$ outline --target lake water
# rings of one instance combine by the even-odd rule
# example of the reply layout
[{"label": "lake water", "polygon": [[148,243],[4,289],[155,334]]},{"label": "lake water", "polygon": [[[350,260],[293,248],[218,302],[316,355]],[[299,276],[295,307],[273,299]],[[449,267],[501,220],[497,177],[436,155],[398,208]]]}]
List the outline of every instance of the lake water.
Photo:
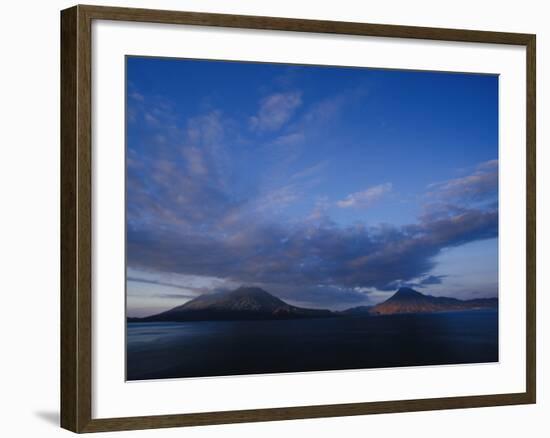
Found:
[{"label": "lake water", "polygon": [[127,380],[133,380],[290,372],[450,364],[498,362],[498,313],[495,309],[459,312],[373,316],[355,316],[336,318],[263,321],[210,321],[175,323],[127,323]]}]

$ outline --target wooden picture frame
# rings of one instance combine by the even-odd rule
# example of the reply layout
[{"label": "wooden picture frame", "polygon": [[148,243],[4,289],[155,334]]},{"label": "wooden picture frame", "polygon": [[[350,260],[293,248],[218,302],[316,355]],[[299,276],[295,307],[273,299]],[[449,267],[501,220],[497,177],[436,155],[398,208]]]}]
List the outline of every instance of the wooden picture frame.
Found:
[{"label": "wooden picture frame", "polygon": [[[535,57],[536,35],[525,34],[388,25],[218,14],[88,6],[78,6],[61,11],[61,427],[76,432],[91,432],[311,418],[522,404],[536,403],[536,307],[535,281],[536,275],[535,222],[536,218],[535,117],[536,100]],[[91,28],[92,20],[107,20],[302,32],[497,44],[525,46],[526,50],[526,89],[527,207],[526,322],[526,391],[518,393],[308,406],[120,418],[92,419],[92,258],[91,254],[92,240],[92,155],[91,151],[92,117],[91,73],[92,69]]]}]

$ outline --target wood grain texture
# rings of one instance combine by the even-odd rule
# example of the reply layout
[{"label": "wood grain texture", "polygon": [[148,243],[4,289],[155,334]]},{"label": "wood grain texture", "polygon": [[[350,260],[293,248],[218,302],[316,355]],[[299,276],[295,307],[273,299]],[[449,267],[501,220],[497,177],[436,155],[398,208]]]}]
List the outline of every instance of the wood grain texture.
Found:
[{"label": "wood grain texture", "polygon": [[526,212],[527,228],[526,251],[527,260],[526,273],[526,345],[527,365],[526,374],[527,378],[526,389],[532,403],[536,403],[536,38],[533,34],[526,45],[526,76],[527,80],[526,99],[526,131],[527,167],[526,171],[527,185],[526,201],[527,205]]},{"label": "wood grain texture", "polygon": [[[534,35],[526,34],[418,27],[218,14],[88,6],[76,6],[61,12],[61,426],[75,432],[89,432],[296,419],[446,409],[534,403],[536,399],[536,178],[535,127],[536,97],[536,40]],[[527,267],[526,301],[527,305],[526,391],[521,393],[313,406],[120,418],[92,419],[92,258],[92,218],[91,73],[91,22],[97,19],[240,28],[420,39],[518,45],[526,47],[527,98]]]},{"label": "wood grain texture", "polygon": [[76,292],[76,267],[74,261],[77,255],[76,242],[76,195],[77,191],[76,182],[76,129],[77,125],[76,114],[76,61],[77,55],[76,44],[77,40],[76,29],[76,8],[72,8],[63,13],[61,19],[61,99],[60,103],[61,113],[61,227],[60,231],[61,241],[60,249],[61,261],[61,342],[60,347],[61,373],[60,377],[61,385],[61,397],[60,402],[61,416],[60,420],[62,427],[72,430],[77,429],[76,414],[76,407],[78,403],[78,378],[76,366],[77,336],[78,332],[77,319]]},{"label": "wood grain texture", "polygon": [[81,431],[91,420],[91,256],[91,79],[91,23],[77,6],[62,12],[61,17],[61,242],[61,426],[70,430]]},{"label": "wood grain texture", "polygon": [[378,24],[285,18],[242,15],[236,15],[158,10],[94,6],[80,6],[81,10],[95,19],[160,23],[255,29],[357,35],[397,38],[405,38],[437,40],[475,42],[503,44],[524,45],[529,42],[531,35],[527,34],[454,29]]},{"label": "wood grain texture", "polygon": [[96,432],[159,428],[254,422],[346,416],[434,410],[469,408],[510,405],[528,404],[532,402],[526,393],[511,394],[438,398],[411,400],[358,403],[280,408],[187,414],[101,419],[92,420],[81,432]]}]

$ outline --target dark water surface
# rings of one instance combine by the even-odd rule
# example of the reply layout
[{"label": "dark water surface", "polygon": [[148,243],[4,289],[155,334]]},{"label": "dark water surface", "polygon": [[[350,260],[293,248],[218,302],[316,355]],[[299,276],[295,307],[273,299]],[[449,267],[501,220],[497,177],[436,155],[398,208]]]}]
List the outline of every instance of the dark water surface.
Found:
[{"label": "dark water surface", "polygon": [[127,323],[127,380],[133,380],[289,372],[451,364],[498,362],[498,313],[495,309],[459,312],[374,316],[354,316],[335,318],[264,321],[210,321],[175,323]]}]

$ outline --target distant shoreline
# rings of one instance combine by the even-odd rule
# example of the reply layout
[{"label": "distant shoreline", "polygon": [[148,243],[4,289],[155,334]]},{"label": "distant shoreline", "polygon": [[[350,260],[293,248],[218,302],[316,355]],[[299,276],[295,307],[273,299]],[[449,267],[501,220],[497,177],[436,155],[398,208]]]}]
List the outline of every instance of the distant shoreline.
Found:
[{"label": "distant shoreline", "polygon": [[227,320],[276,320],[334,318],[358,315],[372,316],[398,314],[415,314],[456,311],[465,311],[498,307],[498,298],[483,298],[464,300],[442,296],[425,295],[409,287],[401,287],[388,299],[375,305],[354,307],[339,311],[333,311],[326,309],[303,308],[291,305],[258,287],[249,287],[241,286],[235,290],[201,295],[181,305],[160,313],[141,318],[132,317],[127,318],[127,322],[158,322],[162,321],[177,322],[182,322],[204,320],[210,321]]},{"label": "distant shoreline", "polygon": [[[410,312],[386,314],[374,314],[370,313],[356,314],[344,313],[341,311],[334,311],[334,315],[327,317],[320,316],[307,318],[313,320],[317,320],[331,318],[372,318],[387,317],[404,316],[408,315],[412,316],[416,315],[445,314],[449,314],[471,312],[478,312],[482,311],[489,312],[498,312],[498,307],[479,307],[481,308],[476,308],[449,310],[440,310],[421,312]],[[202,319],[182,321],[158,321],[142,320],[145,318],[133,317],[128,317],[125,323],[134,324],[140,324],[163,323],[169,324],[176,323],[207,322],[220,322],[243,321],[294,321],[301,318],[267,318],[231,319]]]}]

